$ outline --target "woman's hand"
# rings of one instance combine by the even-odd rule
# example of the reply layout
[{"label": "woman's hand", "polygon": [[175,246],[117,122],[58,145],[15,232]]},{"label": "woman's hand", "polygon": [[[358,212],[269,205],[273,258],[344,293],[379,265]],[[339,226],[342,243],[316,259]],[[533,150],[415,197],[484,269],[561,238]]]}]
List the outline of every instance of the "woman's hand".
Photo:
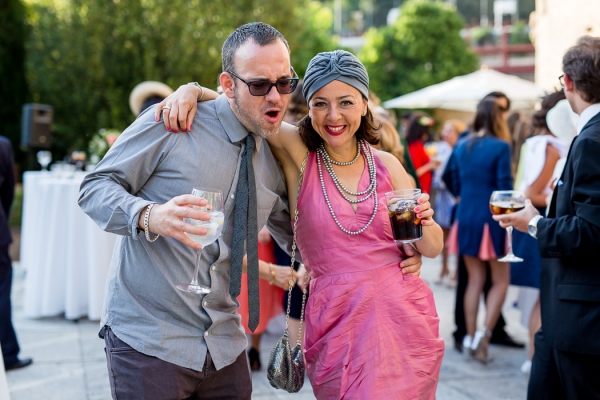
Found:
[{"label": "woman's hand", "polygon": [[431,226],[435,224],[433,220],[434,211],[431,208],[429,201],[430,196],[426,193],[423,193],[417,202],[418,204],[414,210],[417,214],[417,218],[421,219],[421,224],[424,226]]},{"label": "woman's hand", "polygon": [[292,270],[292,275],[293,287],[298,281],[298,274],[294,271],[288,266],[272,265],[274,273],[274,284],[279,287],[285,290],[289,290],[289,285],[290,273]]},{"label": "woman's hand", "polygon": [[182,133],[191,130],[191,126],[197,107],[197,103],[199,96],[201,96],[201,89],[194,85],[183,85],[157,105],[155,112],[155,121],[159,121],[161,113],[163,117],[163,122],[168,131],[172,131],[176,133],[181,129]]},{"label": "woman's hand", "polygon": [[298,282],[297,280],[298,285],[303,291],[308,288],[309,284],[311,278],[310,275],[306,269],[304,264],[300,264],[299,268],[298,269],[297,274]]},{"label": "woman's hand", "polygon": [[198,100],[204,101],[213,100],[219,97],[217,93],[204,87],[201,89],[195,85],[189,84],[180,86],[175,92],[170,95],[157,105],[155,112],[155,121],[159,122],[162,113],[163,118],[163,122],[168,131],[172,131],[176,133],[180,130],[184,132],[192,130],[192,124],[196,112]]}]

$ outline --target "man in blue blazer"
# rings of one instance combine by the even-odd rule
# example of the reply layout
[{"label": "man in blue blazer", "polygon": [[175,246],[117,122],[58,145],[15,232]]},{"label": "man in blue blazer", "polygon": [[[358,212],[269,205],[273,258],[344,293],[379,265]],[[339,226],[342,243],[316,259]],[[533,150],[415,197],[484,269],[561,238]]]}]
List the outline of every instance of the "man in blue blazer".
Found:
[{"label": "man in blue blazer", "polygon": [[0,341],[5,369],[9,370],[24,367],[32,363],[31,358],[23,359],[18,359],[19,347],[11,319],[11,300],[12,266],[9,254],[9,246],[12,241],[8,220],[9,211],[14,197],[14,191],[15,181],[13,165],[13,157],[12,148],[10,142],[7,138],[0,136],[0,233]]},{"label": "man in blue blazer", "polygon": [[573,111],[579,114],[578,135],[572,143],[563,172],[556,185],[547,217],[542,217],[529,201],[524,211],[493,217],[504,227],[511,226],[538,239],[538,247],[542,257],[541,285],[540,290],[542,327],[535,336],[535,349],[527,399],[600,399],[600,38],[585,36],[578,40],[577,45],[568,50],[563,59],[563,74],[559,78]]}]

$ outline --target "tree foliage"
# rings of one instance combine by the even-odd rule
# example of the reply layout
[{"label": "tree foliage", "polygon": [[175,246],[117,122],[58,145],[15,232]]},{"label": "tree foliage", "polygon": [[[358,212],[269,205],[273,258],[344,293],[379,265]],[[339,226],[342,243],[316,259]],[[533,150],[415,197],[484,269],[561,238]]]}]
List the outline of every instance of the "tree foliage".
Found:
[{"label": "tree foliage", "polygon": [[477,68],[478,62],[476,55],[468,50],[468,46],[459,34],[464,24],[463,20],[452,6],[437,1],[427,0],[409,0],[403,4],[399,18],[394,25],[368,31],[366,35],[366,43],[360,55],[361,59],[369,72],[371,89],[381,98],[385,100],[420,89],[427,86],[447,80],[458,75],[470,73]]},{"label": "tree foliage", "polygon": [[27,30],[25,22],[25,16],[26,8],[20,0],[5,0],[0,3],[0,50],[0,94],[1,98],[0,105],[0,135],[7,137],[12,141],[13,147],[17,150],[20,140],[21,109],[26,98],[27,88],[23,66],[25,58],[25,39],[27,35]]},{"label": "tree foliage", "polygon": [[225,3],[201,0],[36,0],[31,2],[29,23],[32,32],[27,44],[27,75],[33,101],[54,106],[53,149],[60,154],[76,148],[85,149],[90,138],[101,128],[123,129],[135,119],[128,106],[128,97],[133,87],[141,81],[150,80],[162,81],[174,88],[191,81],[197,81],[208,87],[215,88],[221,68],[221,47],[227,36],[236,28],[245,23],[259,20],[271,24],[282,32],[289,42],[292,52],[292,62],[299,74],[303,74],[310,58],[319,51],[331,50],[335,44],[330,34],[332,20],[330,12],[318,3],[307,0],[294,1],[268,0],[232,0]]}]

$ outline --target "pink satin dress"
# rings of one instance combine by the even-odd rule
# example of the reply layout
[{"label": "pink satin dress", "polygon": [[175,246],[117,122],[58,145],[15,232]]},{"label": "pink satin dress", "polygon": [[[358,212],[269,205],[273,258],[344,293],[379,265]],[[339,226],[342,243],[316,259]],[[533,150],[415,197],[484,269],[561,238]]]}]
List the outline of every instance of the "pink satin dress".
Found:
[{"label": "pink satin dress", "polygon": [[[439,334],[439,322],[432,291],[420,277],[409,275],[403,276],[398,265],[403,258],[394,241],[383,194],[392,190],[391,178],[386,168],[376,156],[379,209],[373,223],[360,235],[347,235],[335,224],[322,192],[315,153],[311,152],[306,167],[304,181],[298,202],[299,218],[297,232],[297,244],[312,278],[306,309],[305,353],[308,373],[315,395],[319,400],[330,399],[374,400],[379,399],[434,399],[444,350],[444,343]],[[323,176],[330,201],[338,219],[345,228],[354,231],[364,226],[371,217],[374,203],[372,198],[358,205],[356,214],[350,203],[343,199],[324,167]],[[365,168],[359,184],[359,191],[367,189],[369,182],[368,168]]]}]

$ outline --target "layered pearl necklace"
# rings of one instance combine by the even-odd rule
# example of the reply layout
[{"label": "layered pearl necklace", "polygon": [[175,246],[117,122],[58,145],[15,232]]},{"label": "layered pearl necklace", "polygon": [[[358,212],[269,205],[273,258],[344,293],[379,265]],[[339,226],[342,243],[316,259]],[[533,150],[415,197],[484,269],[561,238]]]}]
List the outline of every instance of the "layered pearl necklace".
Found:
[{"label": "layered pearl necklace", "polygon": [[[357,149],[357,156],[352,160],[348,162],[338,162],[332,159],[322,144],[317,150],[316,155],[320,181],[323,193],[330,212],[338,227],[345,233],[351,235],[358,235],[365,231],[370,225],[374,219],[378,209],[378,199],[376,189],[377,182],[376,177],[376,168],[372,152],[370,146],[362,140],[358,140]],[[366,225],[357,231],[351,231],[343,227],[339,221],[331,205],[324,182],[321,163],[323,163],[327,171],[331,177],[336,187],[345,200],[352,204],[356,204],[367,200],[371,197],[375,198],[373,212],[370,219]],[[332,164],[340,166],[345,166],[350,165],[356,162],[361,154],[361,149],[364,154],[369,171],[370,183],[366,190],[355,192],[348,190],[340,181],[333,169]],[[357,196],[356,200],[350,199],[346,194]]]}]

